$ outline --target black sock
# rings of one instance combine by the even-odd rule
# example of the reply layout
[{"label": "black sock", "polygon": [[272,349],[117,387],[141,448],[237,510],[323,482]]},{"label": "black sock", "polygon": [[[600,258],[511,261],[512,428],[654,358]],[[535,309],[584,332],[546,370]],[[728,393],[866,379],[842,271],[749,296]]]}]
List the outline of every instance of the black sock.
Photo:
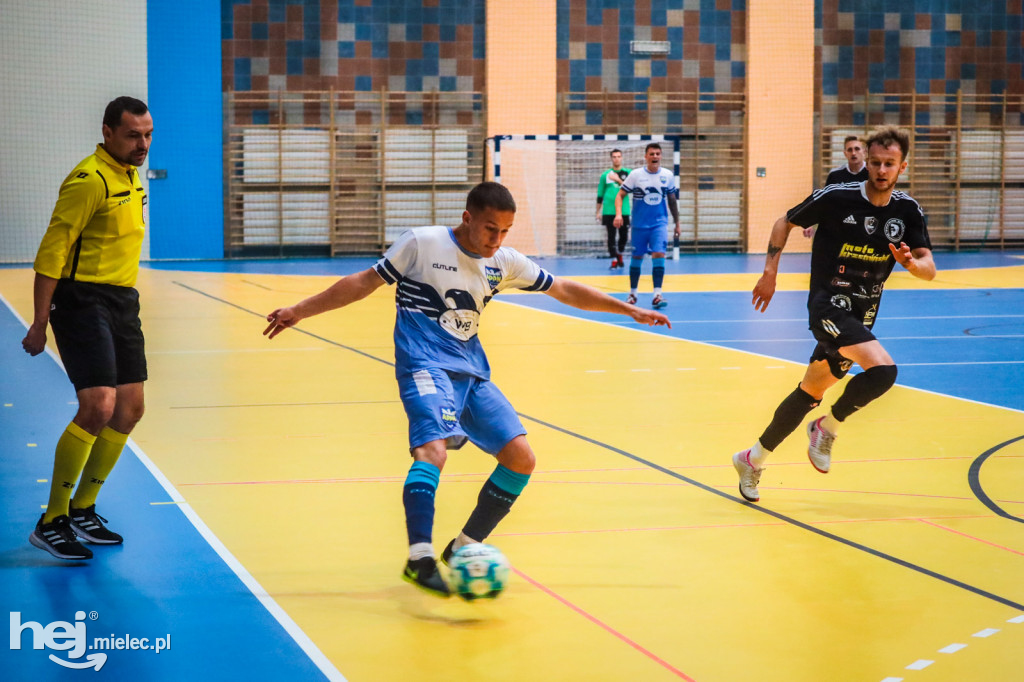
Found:
[{"label": "black sock", "polygon": [[843,393],[832,407],[832,414],[836,420],[842,422],[849,416],[883,394],[891,388],[895,382],[898,371],[896,365],[878,365],[866,370],[850,379]]},{"label": "black sock", "polygon": [[803,419],[820,401],[807,393],[798,385],[796,389],[783,400],[776,410],[771,422],[759,439],[763,448],[769,451],[774,451],[782,441],[800,425]]},{"label": "black sock", "polygon": [[483,541],[509,512],[512,505],[519,495],[511,493],[497,486],[492,480],[488,479],[483,486],[478,497],[478,502],[462,531],[467,536],[479,542]]}]

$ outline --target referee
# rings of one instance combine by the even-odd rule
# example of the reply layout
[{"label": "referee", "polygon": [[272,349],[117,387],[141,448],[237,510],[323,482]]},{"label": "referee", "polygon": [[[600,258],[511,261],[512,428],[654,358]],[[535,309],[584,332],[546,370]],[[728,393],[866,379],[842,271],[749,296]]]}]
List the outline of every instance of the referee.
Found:
[{"label": "referee", "polygon": [[154,125],[146,103],[123,95],[106,105],[102,126],[103,142],[66,176],[34,263],[34,319],[21,345],[33,357],[46,349],[46,326],[50,323],[63,364],[76,391],[79,405],[76,415],[58,440],[48,504],[29,539],[32,544],[63,560],[86,560],[94,555],[78,539],[97,544],[120,544],[124,539],[104,526],[106,519],[96,514],[96,498],[144,409],[143,383],[148,377],[139,312],[139,297],[135,287],[148,209],[146,195],[137,170],[148,154]]}]

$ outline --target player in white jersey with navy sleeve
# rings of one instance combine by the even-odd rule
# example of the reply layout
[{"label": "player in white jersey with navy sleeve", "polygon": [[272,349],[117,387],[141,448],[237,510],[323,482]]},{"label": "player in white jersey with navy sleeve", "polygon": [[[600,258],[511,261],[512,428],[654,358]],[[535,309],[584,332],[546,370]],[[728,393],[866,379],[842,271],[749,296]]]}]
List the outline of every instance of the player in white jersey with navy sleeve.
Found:
[{"label": "player in white jersey with navy sleeve", "polygon": [[270,324],[263,333],[272,337],[305,318],[361,300],[384,284],[396,285],[397,314],[394,332],[396,379],[409,422],[409,446],[413,460],[402,492],[410,552],[402,578],[431,593],[447,597],[451,592],[437,568],[432,539],[435,494],[449,449],[458,449],[468,440],[497,459],[496,469],[482,487],[477,504],[459,535],[448,544],[441,557],[446,562],[461,545],[483,541],[505,516],[526,485],[535,465],[535,456],[525,436],[525,430],[513,407],[490,379],[490,368],[477,334],[483,309],[496,294],[509,288],[543,292],[564,303],[581,309],[624,314],[643,324],[671,326],[662,313],[642,310],[573,280],[556,278],[519,252],[501,245],[514,221],[516,206],[511,194],[500,184],[484,181],[469,193],[461,224],[454,228],[441,226],[417,228],[404,233],[372,268],[343,278],[324,291],[290,307],[278,309],[266,316]]},{"label": "player in white jersey with navy sleeve", "polygon": [[623,183],[615,200],[616,216],[612,223],[617,227],[622,223],[622,205],[624,197],[632,195],[632,243],[633,249],[629,271],[630,291],[627,301],[631,304],[636,304],[638,287],[644,255],[649,252],[652,259],[652,274],[654,291],[652,305],[656,310],[664,307],[668,304],[662,296],[662,287],[665,269],[665,257],[667,245],[667,230],[670,213],[674,223],[674,237],[678,239],[680,232],[678,206],[678,188],[672,172],[660,166],[662,151],[660,145],[654,141],[645,147],[645,166],[632,170]]}]

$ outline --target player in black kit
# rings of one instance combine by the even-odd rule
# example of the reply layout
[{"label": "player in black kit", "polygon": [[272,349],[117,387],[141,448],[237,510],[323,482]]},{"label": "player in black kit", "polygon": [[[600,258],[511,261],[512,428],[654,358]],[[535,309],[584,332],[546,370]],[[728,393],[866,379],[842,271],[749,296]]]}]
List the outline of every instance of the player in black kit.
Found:
[{"label": "player in black kit", "polygon": [[817,191],[776,221],[771,232],[764,273],[753,289],[753,306],[764,313],[775,292],[779,257],[793,228],[819,224],[812,250],[808,305],[810,330],[818,342],[801,383],[778,407],[770,424],[752,448],[733,454],[741,494],[747,501],[759,501],[757,486],[767,457],[823,399],[826,390],[842,379],[855,362],[865,371],[851,378],[844,391],[826,415],[807,423],[809,460],[818,472],[829,473],[832,446],[840,424],[849,416],[886,392],[895,382],[897,371],[894,361],[871,332],[878,310],[884,284],[897,262],[917,278],[931,281],[936,273],[925,217],[919,204],[905,193],[894,189],[900,174],[906,169],[910,137],[895,126],[876,130],[867,140],[869,178],[866,182],[831,185]]}]

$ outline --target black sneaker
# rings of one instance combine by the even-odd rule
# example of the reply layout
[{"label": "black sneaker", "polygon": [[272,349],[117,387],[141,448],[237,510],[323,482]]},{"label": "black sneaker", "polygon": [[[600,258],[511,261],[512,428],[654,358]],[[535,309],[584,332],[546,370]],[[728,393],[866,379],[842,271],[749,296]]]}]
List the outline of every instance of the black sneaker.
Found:
[{"label": "black sneaker", "polygon": [[436,560],[432,557],[425,557],[420,559],[408,561],[401,577],[406,581],[433,595],[446,598],[450,596],[450,589],[438,570]]},{"label": "black sneaker", "polygon": [[89,542],[99,544],[121,544],[123,540],[122,536],[109,530],[103,525],[107,520],[95,512],[95,504],[83,509],[76,509],[72,508],[69,510],[71,527],[78,536]]},{"label": "black sneaker", "polygon": [[73,530],[68,515],[57,516],[49,523],[43,523],[44,514],[40,519],[35,529],[29,538],[30,543],[36,547],[46,551],[57,558],[69,560],[84,560],[93,558],[93,552],[79,543]]},{"label": "black sneaker", "polygon": [[454,553],[453,544],[454,546],[455,539],[453,538],[447,545],[443,551],[441,555],[441,562],[446,566],[450,566],[450,562],[451,558]]}]

